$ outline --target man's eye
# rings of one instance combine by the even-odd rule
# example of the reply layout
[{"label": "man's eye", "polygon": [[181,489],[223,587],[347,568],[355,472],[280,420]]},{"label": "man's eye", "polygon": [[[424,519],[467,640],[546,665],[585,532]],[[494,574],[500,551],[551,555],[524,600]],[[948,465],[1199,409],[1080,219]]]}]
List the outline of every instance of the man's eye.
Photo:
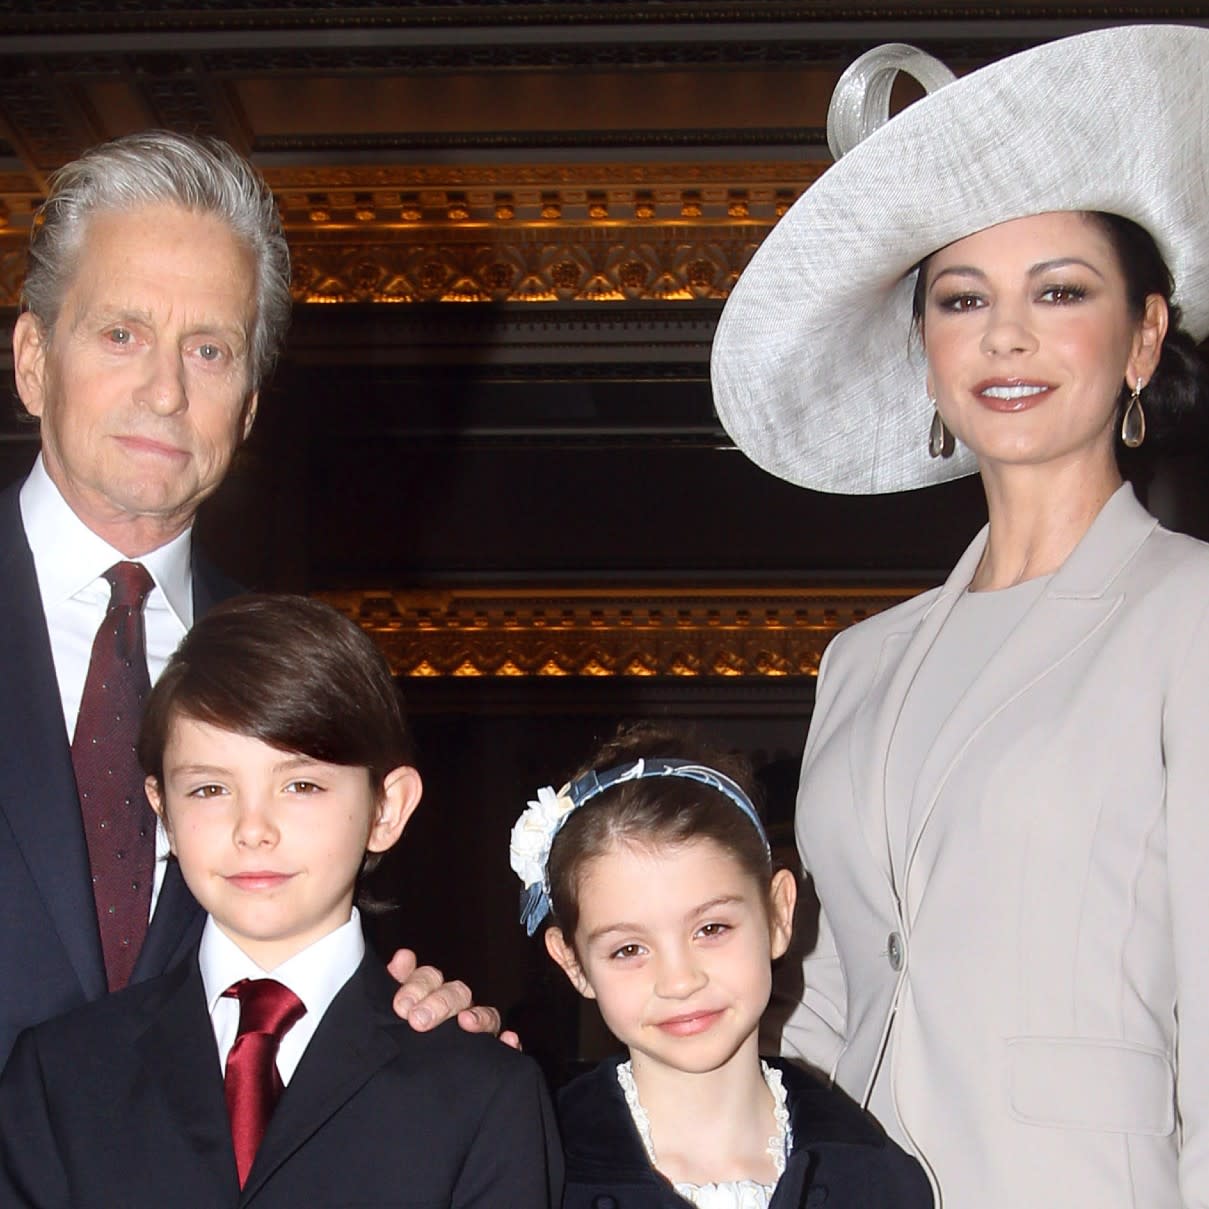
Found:
[{"label": "man's eye", "polygon": [[133,339],[132,333],[129,330],[122,327],[117,327],[110,330],[108,334],[108,338],[110,342],[121,345],[127,345],[131,343]]},{"label": "man's eye", "polygon": [[213,362],[220,360],[223,356],[223,350],[219,345],[210,343],[199,345],[198,352],[199,356],[204,360]]}]

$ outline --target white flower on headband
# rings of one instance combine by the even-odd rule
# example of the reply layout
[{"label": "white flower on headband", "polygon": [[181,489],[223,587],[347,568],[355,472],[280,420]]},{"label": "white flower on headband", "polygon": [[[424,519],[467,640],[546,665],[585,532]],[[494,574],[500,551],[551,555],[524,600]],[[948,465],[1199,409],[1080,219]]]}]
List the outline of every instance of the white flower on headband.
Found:
[{"label": "white flower on headband", "polygon": [[545,886],[546,868],[553,839],[566,817],[575,807],[570,797],[566,795],[568,785],[556,793],[552,787],[546,786],[537,790],[537,801],[531,800],[513,827],[510,842],[510,865],[526,888],[534,885]]}]

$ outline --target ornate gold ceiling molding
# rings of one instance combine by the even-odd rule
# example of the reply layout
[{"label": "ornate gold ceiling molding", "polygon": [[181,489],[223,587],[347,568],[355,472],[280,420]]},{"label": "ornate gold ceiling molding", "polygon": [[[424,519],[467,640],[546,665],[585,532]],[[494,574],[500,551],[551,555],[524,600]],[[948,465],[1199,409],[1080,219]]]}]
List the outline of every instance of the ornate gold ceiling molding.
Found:
[{"label": "ornate gold ceiling molding", "polygon": [[822,169],[822,164],[718,166],[629,165],[530,165],[522,170],[482,166],[440,170],[417,167],[344,172],[343,187],[320,185],[325,173],[312,173],[304,193],[296,173],[269,174],[280,197],[294,261],[294,295],[301,302],[659,302],[725,298],[760,241]]},{"label": "ornate gold ceiling molding", "polygon": [[843,628],[913,596],[918,588],[902,587],[751,588],[457,589],[438,591],[329,591],[316,594],[357,622],[376,640],[397,676],[416,679],[554,677],[625,678],[745,677],[759,679],[816,675],[824,647]]},{"label": "ornate gold ceiling molding", "polygon": [[[726,164],[485,165],[269,170],[266,174],[279,199],[293,262],[293,294],[298,303],[557,302],[674,302],[724,299],[766,233],[823,170],[822,163]],[[17,306],[32,197],[10,226],[0,206],[0,306]]]},{"label": "ornate gold ceiling molding", "polygon": [[430,235],[401,232],[391,243],[298,241],[293,246],[295,296],[308,303],[525,302],[607,303],[624,301],[667,302],[725,298],[767,228],[753,227],[724,230],[613,227],[598,232],[576,227],[562,230],[470,233],[434,240]]}]

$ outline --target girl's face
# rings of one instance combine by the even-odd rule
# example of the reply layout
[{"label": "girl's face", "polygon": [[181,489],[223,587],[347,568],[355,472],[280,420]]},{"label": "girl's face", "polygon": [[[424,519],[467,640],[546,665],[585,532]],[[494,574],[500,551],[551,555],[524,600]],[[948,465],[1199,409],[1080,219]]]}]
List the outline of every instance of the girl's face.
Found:
[{"label": "girl's face", "polygon": [[645,848],[621,843],[586,865],[579,882],[579,919],[573,951],[556,927],[546,931],[547,948],[582,995],[596,999],[608,1028],[629,1048],[636,1069],[648,1062],[685,1072],[704,1073],[726,1065],[739,1054],[756,1054],[757,1028],[771,991],[771,960],[785,952],[790,937],[796,888],[792,874],[783,869],[774,876],[770,902],[757,882],[731,854],[710,839],[700,839],[681,844]]},{"label": "girl's face", "polygon": [[1111,464],[1120,390],[1152,376],[1166,329],[1167,311],[1161,296],[1151,295],[1140,320],[1129,314],[1123,272],[1109,238],[1095,222],[1078,213],[1058,212],[1027,217],[990,227],[941,249],[928,260],[922,331],[928,362],[928,390],[948,428],[977,455],[982,470],[998,464],[1055,464],[1087,459]]}]

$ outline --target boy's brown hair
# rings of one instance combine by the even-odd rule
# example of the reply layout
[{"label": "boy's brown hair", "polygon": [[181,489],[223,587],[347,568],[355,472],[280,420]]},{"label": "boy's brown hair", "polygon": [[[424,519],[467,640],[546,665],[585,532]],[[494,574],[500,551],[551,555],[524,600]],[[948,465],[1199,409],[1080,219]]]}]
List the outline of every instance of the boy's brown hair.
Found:
[{"label": "boy's brown hair", "polygon": [[[262,741],[272,747],[331,764],[366,767],[372,786],[378,791],[391,769],[412,763],[412,744],[399,695],[385,659],[362,629],[327,605],[299,595],[249,595],[230,600],[208,612],[184,638],[148,697],[137,750],[142,768],[162,786],[164,755],[174,719],[183,716]],[[371,868],[379,854],[369,854],[363,872]]]}]

